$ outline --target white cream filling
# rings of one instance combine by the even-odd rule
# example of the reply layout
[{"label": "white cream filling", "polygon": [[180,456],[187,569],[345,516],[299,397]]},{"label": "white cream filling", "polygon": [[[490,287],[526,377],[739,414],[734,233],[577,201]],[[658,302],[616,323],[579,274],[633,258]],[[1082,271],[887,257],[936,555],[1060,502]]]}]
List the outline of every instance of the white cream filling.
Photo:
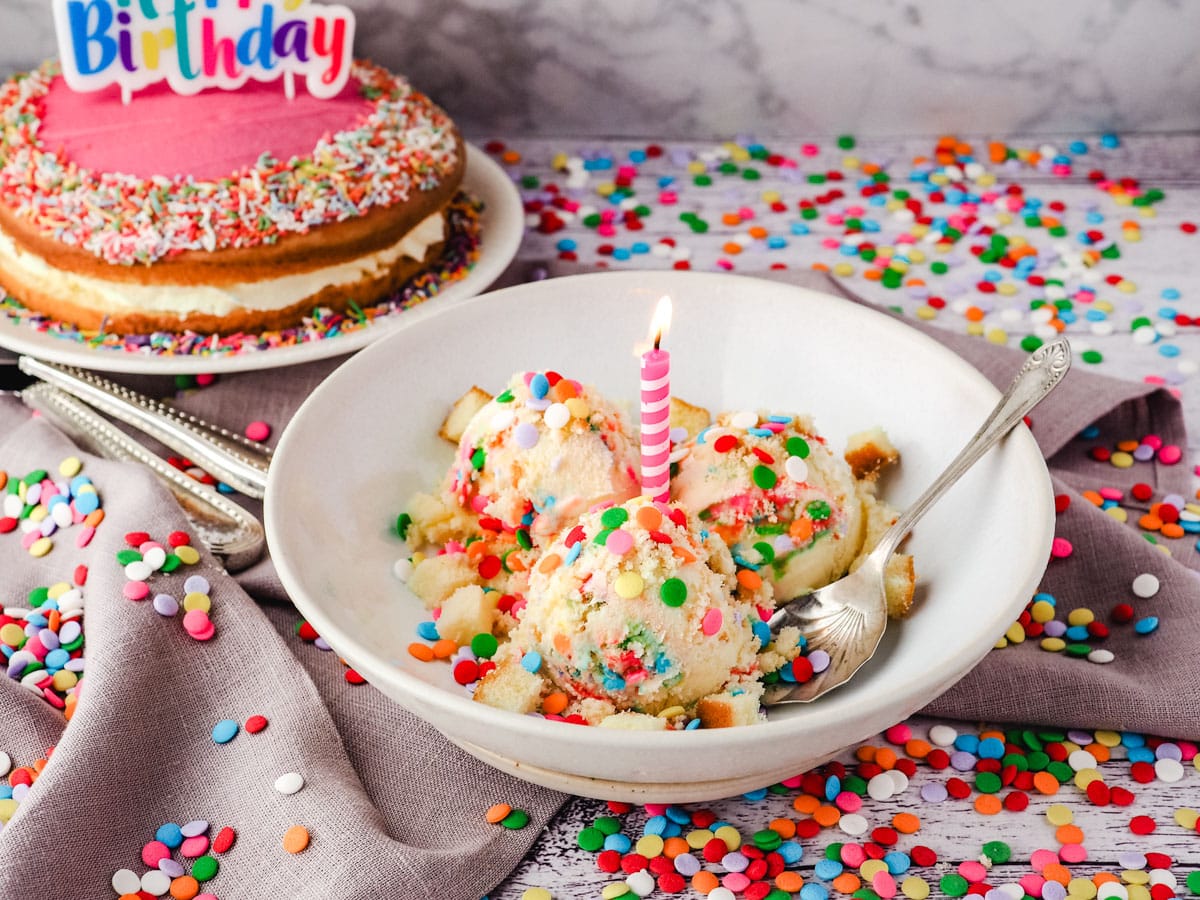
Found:
[{"label": "white cream filling", "polygon": [[9,270],[24,284],[42,293],[83,306],[102,309],[110,313],[160,313],[225,315],[240,310],[268,311],[288,307],[329,287],[350,286],[364,279],[382,276],[403,256],[422,262],[429,247],[444,239],[444,215],[439,212],[426,218],[391,247],[350,261],[306,272],[251,282],[222,285],[141,285],[130,282],[114,281],[57,269],[40,256],[18,247],[10,235],[0,228],[0,265]]}]

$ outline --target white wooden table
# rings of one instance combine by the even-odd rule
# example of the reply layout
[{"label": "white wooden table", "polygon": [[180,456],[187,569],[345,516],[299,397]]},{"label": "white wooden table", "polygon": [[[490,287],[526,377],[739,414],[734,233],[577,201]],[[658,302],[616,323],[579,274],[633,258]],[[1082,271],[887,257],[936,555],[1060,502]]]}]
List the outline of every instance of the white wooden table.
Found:
[{"label": "white wooden table", "polygon": [[[911,177],[913,157],[933,155],[934,139],[876,141],[845,150],[833,142],[799,140],[772,140],[741,137],[735,144],[662,142],[643,159],[649,141],[506,140],[491,149],[497,159],[510,152],[507,164],[531,207],[521,257],[534,263],[573,253],[581,263],[622,268],[668,268],[684,261],[694,269],[753,273],[779,266],[806,268],[818,263],[841,273],[846,286],[872,301],[953,330],[977,329],[1012,346],[1047,327],[1030,301],[1073,297],[1075,321],[1065,324],[1077,357],[1094,350],[1103,361],[1081,365],[1113,377],[1160,380],[1180,392],[1189,426],[1189,467],[1195,464],[1200,433],[1200,328],[1187,321],[1200,315],[1200,235],[1187,227],[1200,221],[1200,136],[1122,138],[1117,147],[1092,136],[1010,140],[1017,160],[994,165],[986,138],[972,141],[981,166],[963,166],[967,192],[1002,194],[1014,183],[1066,229],[1060,238],[985,199],[977,222],[1012,241],[1025,238],[1042,259],[1057,257],[1041,274],[1064,283],[1058,294],[1013,278],[1012,270],[980,262],[967,248],[992,239],[986,234],[966,238],[945,255],[926,237],[895,244],[900,235],[913,235],[913,215],[898,201],[893,208],[872,206],[857,193],[867,163],[890,174],[890,190],[907,190],[923,202],[919,215],[948,216],[964,210],[953,195],[933,202]],[[918,834],[901,838],[900,849],[921,843],[938,852],[938,865],[911,871],[925,878],[939,897],[938,880],[961,862],[980,858],[982,843],[999,839],[1012,847],[1012,862],[992,868],[986,883],[996,888],[1028,874],[1033,850],[1059,847],[1045,811],[1054,802],[1069,805],[1091,857],[1071,874],[1120,873],[1119,852],[1162,852],[1172,857],[1179,896],[1188,896],[1185,876],[1200,867],[1200,835],[1176,823],[1176,810],[1200,807],[1200,773],[1189,761],[1179,782],[1138,784],[1119,753],[1099,767],[1106,782],[1135,790],[1135,805],[1096,807],[1072,784],[1050,798],[1032,791],[1029,809],[984,817],[971,807],[972,799],[924,803],[920,787],[949,777],[920,766],[906,791],[885,801],[866,800],[862,812],[871,827],[889,824],[896,812],[914,812],[923,822]],[[599,801],[576,799],[567,804],[516,871],[489,896],[495,900],[515,900],[531,887],[547,887],[555,898],[599,897],[603,888],[625,877],[599,871],[595,854],[578,848],[576,834],[608,809]],[[798,819],[791,792],[757,801],[735,798],[704,805],[748,837],[777,817]],[[899,248],[912,262],[897,289],[862,277],[869,264],[847,249],[860,240]],[[1142,193],[1157,188],[1166,196],[1144,207],[1088,178],[1095,169],[1112,179],[1138,179]],[[803,843],[806,855],[798,869],[808,883],[827,844],[854,839],[834,827]],[[1071,175],[1056,175],[1030,163],[1029,151],[1070,157]],[[625,817],[624,833],[636,842],[647,817],[640,808]],[[1158,829],[1145,837],[1129,830],[1132,815],[1151,815]],[[873,221],[880,229],[845,238],[847,218]],[[615,223],[611,235],[600,234],[587,218],[607,210]],[[990,270],[1000,272],[1002,290],[986,293],[978,289]],[[610,197],[626,180],[633,195],[614,205]],[[953,265],[944,275],[931,270],[930,261],[949,259]],[[843,180],[814,183],[809,176],[840,172]],[[935,720],[915,720],[914,729],[921,737]],[[804,218],[801,201],[817,207],[817,218]],[[950,723],[963,732],[978,733],[979,724]],[[1197,552],[1184,537],[1175,555]],[[1089,266],[1084,254],[1109,249]],[[1085,141],[1086,153],[1070,150],[1072,140]]]}]

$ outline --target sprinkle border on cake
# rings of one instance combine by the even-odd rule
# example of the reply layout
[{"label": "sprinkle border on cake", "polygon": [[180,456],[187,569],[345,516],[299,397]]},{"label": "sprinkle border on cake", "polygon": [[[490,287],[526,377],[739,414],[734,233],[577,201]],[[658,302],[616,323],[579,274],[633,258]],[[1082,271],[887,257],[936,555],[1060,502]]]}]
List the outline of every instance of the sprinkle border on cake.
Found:
[{"label": "sprinkle border on cake", "polygon": [[0,188],[12,210],[64,244],[81,248],[112,264],[148,263],[183,252],[252,247],[276,242],[282,235],[363,216],[372,208],[403,203],[413,191],[433,189],[457,163],[457,137],[450,118],[400,76],[361,59],[353,64],[351,74],[375,109],[355,127],[322,137],[310,155],[281,162],[265,152],[255,164],[218,181],[159,176],[151,178],[88,171],[43,145],[38,134],[45,97],[60,68],[56,61],[45,62],[38,70],[13,76],[0,86]]}]

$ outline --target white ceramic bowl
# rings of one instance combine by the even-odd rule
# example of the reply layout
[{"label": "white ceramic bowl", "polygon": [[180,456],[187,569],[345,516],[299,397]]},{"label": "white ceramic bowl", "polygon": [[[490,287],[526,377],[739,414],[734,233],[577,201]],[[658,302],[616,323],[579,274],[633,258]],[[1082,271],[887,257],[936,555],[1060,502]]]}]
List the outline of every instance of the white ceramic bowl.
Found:
[{"label": "white ceramic bowl", "polygon": [[980,424],[999,394],[977,371],[930,338],[874,310],[823,294],[744,276],[667,272],[629,272],[554,279],[412,311],[406,326],[351,358],[314,392],[287,427],[272,463],[266,502],[266,534],[279,575],[302,615],[370,682],[479,758],[528,780],[577,794],[610,799],[687,802],[733,795],[790,777],[908,716],[947,689],[984,656],[1030,598],[1048,558],[1055,514],[1047,471],[1033,437],[1023,427],[990,453],[920,522],[907,547],[915,555],[920,585],[916,608],[907,620],[891,626],[876,657],[848,684],[811,704],[775,707],[768,723],[752,727],[665,733],[618,732],[551,722],[475,704],[453,680],[448,665],[418,662],[405,651],[428,612],[391,572],[404,547],[391,529],[411,493],[432,488],[449,464],[453,450],[435,434],[451,403],[471,384],[497,390],[515,370],[554,369],[636,407],[639,369],[633,346],[644,339],[655,301],[666,292],[674,299],[675,318],[665,344],[672,354],[672,392],[714,410],[753,408],[810,413],[836,447],[855,431],[881,424],[902,453],[902,464],[884,481],[883,495],[901,509],[931,482]]}]

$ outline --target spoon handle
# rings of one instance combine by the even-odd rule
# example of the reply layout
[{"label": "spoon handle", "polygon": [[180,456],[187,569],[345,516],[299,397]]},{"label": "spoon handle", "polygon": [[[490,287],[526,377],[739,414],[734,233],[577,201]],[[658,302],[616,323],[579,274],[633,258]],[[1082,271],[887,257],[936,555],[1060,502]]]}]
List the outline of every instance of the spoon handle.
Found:
[{"label": "spoon handle", "polygon": [[937,479],[904,511],[878,542],[870,556],[882,565],[925,512],[986,452],[1018,424],[1027,413],[1043,399],[1063,380],[1071,365],[1071,351],[1067,339],[1059,338],[1044,345],[1030,355],[984,423]]}]

